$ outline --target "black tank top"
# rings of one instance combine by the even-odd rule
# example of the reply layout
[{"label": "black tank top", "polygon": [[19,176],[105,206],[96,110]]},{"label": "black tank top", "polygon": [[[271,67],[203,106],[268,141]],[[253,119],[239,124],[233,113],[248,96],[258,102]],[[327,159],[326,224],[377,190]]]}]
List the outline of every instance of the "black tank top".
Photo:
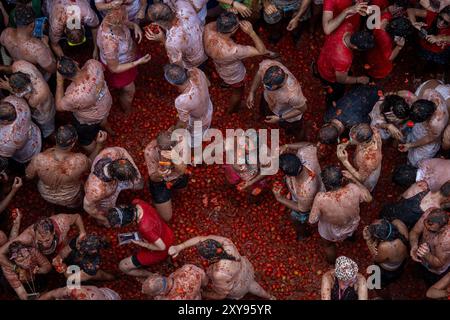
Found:
[{"label": "black tank top", "polygon": [[421,192],[410,198],[406,199],[402,199],[398,202],[393,204],[388,204],[383,207],[381,211],[381,217],[390,220],[398,219],[402,221],[406,225],[408,229],[411,229],[417,222],[423,214],[423,211],[420,206],[422,200],[426,195],[429,191],[428,189],[422,192]]},{"label": "black tank top", "polygon": [[339,284],[337,280],[335,280],[334,283],[331,293],[331,300],[358,300],[358,296],[354,287],[353,286],[347,287],[339,296]]}]

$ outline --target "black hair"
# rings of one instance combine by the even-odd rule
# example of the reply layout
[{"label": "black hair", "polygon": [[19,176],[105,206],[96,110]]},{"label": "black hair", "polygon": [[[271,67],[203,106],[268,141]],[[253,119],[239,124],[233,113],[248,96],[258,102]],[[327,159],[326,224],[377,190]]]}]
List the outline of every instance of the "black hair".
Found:
[{"label": "black hair", "polygon": [[12,73],[9,79],[9,83],[11,87],[15,90],[20,90],[18,91],[24,90],[27,86],[31,85],[31,79],[29,75],[25,73],[19,71],[19,72]]},{"label": "black hair", "polygon": [[350,39],[350,43],[359,48],[357,49],[362,51],[371,49],[375,47],[374,37],[372,33],[368,31],[364,30],[362,31],[358,31],[352,34]]},{"label": "black hair", "polygon": [[448,181],[442,185],[440,189],[440,192],[443,196],[448,197],[450,196],[450,181]]},{"label": "black hair", "polygon": [[404,98],[399,96],[400,95],[387,95],[384,99],[381,106],[382,110],[382,113],[393,112],[394,115],[398,118],[404,120],[402,119],[407,119],[410,113],[410,107],[409,105]]},{"label": "black hair", "polygon": [[83,27],[79,28],[81,29],[66,29],[65,33],[68,41],[74,44],[78,44],[82,43],[85,37],[85,32]]},{"label": "black hair", "polygon": [[59,60],[58,67],[58,72],[65,77],[69,78],[73,78],[76,75],[77,71],[77,66],[76,62],[72,59],[66,56],[62,56]]},{"label": "black hair", "polygon": [[155,3],[151,5],[150,5],[147,11],[147,14],[149,18],[152,22],[156,22],[160,21],[163,22],[167,22],[171,21],[174,17],[174,13],[170,8],[168,5],[161,3]]},{"label": "black hair", "polygon": [[223,259],[228,260],[236,261],[237,259],[233,256],[228,254],[223,248],[223,247],[220,242],[217,241],[212,239],[208,239],[199,243],[197,246],[198,251],[201,256],[206,259],[210,261],[215,262]]},{"label": "black hair", "polygon": [[411,165],[407,164],[401,164],[394,169],[392,179],[393,183],[404,188],[409,188],[410,186],[416,182],[416,177],[418,169],[415,167]]},{"label": "black hair", "polygon": [[157,140],[157,144],[160,149],[163,150],[171,150],[171,149],[176,143],[176,141],[172,141],[171,137],[171,133],[168,131],[163,131],[159,133],[156,140]]},{"label": "black hair", "polygon": [[392,38],[396,36],[402,37],[406,39],[410,37],[414,32],[414,28],[408,18],[402,17],[396,17],[391,20],[386,27],[386,31]]},{"label": "black hair", "polygon": [[54,225],[51,219],[47,217],[41,217],[35,222],[33,226],[33,230],[36,232],[38,229],[47,233],[53,233],[55,232]]},{"label": "black hair", "polygon": [[321,175],[322,181],[327,191],[332,191],[337,189],[341,187],[342,185],[343,176],[342,171],[339,166],[327,166],[322,170]]},{"label": "black hair", "polygon": [[109,224],[113,227],[123,227],[128,225],[132,223],[135,218],[136,214],[136,207],[132,205],[122,205],[109,209],[109,210],[106,216],[107,220],[108,218]]},{"label": "black hair", "polygon": [[337,128],[330,124],[326,124],[326,125],[322,127],[319,131],[318,138],[320,143],[327,144],[335,144],[339,136],[339,132]]},{"label": "black hair", "polygon": [[78,249],[81,254],[89,254],[90,251],[98,251],[102,249],[107,249],[109,246],[109,244],[105,239],[94,234],[91,234],[80,240],[78,245],[80,249]]},{"label": "black hair", "polygon": [[410,118],[413,122],[418,123],[420,123],[429,120],[437,108],[436,104],[432,101],[423,99],[419,99],[412,104],[411,109]]},{"label": "black hair", "polygon": [[62,126],[60,126],[57,131],[56,134],[56,144],[59,148],[64,149],[65,149],[73,145],[73,143],[77,141],[78,137],[77,131],[76,130],[74,126],[70,124]]},{"label": "black hair", "polygon": [[237,15],[231,12],[226,11],[226,12],[221,13],[217,19],[216,22],[217,31],[221,33],[230,33],[239,23],[239,21]]},{"label": "black hair", "polygon": [[0,156],[0,173],[4,172],[8,167],[8,165],[9,161],[8,158]]},{"label": "black hair", "polygon": [[409,244],[408,240],[399,232],[398,228],[386,219],[382,219],[380,223],[375,223],[371,224],[368,228],[369,232],[373,238],[382,241],[393,241],[399,238],[405,245]]},{"label": "black hair", "polygon": [[127,159],[119,159],[112,161],[110,165],[108,167],[108,171],[110,175],[110,176],[120,181],[127,181],[135,179],[138,175],[138,172],[131,162]]},{"label": "black hair", "polygon": [[284,81],[286,77],[286,74],[282,68],[278,66],[270,66],[266,71],[263,77],[263,84],[272,87],[281,85]]},{"label": "black hair", "polygon": [[447,225],[449,221],[449,213],[443,209],[437,208],[430,212],[426,219],[427,222],[436,223],[441,227],[439,228],[441,228]]},{"label": "black hair", "polygon": [[281,169],[286,175],[291,176],[297,176],[301,171],[303,167],[301,162],[299,158],[294,154],[290,153],[284,153],[286,154],[282,154],[279,158],[279,165]]},{"label": "black hair", "polygon": [[16,119],[17,115],[14,105],[6,101],[1,101],[0,104],[0,121],[13,121]]},{"label": "black hair", "polygon": [[164,66],[164,76],[167,81],[172,84],[177,85],[181,85],[185,83],[188,79],[188,75],[186,69],[176,64],[168,64]]},{"label": "black hair", "polygon": [[20,27],[27,26],[34,22],[36,17],[34,11],[32,7],[26,4],[18,4],[15,9],[15,13],[14,16],[16,23],[17,27]]},{"label": "black hair", "polygon": [[405,9],[409,7],[410,3],[410,1],[408,0],[389,0],[389,4],[391,5],[395,5],[399,7],[405,8]]},{"label": "black hair", "polygon": [[350,131],[351,133],[355,133],[355,135],[357,142],[362,143],[368,142],[372,139],[373,133],[373,131],[369,124],[363,123],[351,127]]}]

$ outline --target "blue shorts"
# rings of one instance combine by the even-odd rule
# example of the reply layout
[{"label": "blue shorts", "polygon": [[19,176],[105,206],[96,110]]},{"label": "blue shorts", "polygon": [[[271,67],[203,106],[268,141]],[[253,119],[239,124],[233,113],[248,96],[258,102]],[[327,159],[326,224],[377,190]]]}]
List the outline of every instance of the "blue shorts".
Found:
[{"label": "blue shorts", "polygon": [[309,212],[305,212],[305,213],[292,210],[290,214],[291,219],[294,221],[302,223],[302,224],[307,223],[307,222],[309,218]]}]

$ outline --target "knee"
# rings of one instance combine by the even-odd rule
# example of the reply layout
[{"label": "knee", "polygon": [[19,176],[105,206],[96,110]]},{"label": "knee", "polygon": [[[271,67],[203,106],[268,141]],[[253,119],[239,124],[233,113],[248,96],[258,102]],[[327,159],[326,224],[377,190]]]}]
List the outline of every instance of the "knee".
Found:
[{"label": "knee", "polygon": [[124,87],[122,90],[125,94],[130,95],[134,95],[134,94],[136,90],[134,82]]},{"label": "knee", "polygon": [[121,260],[119,264],[119,268],[123,273],[127,273],[132,269],[132,265],[129,257],[125,259]]}]

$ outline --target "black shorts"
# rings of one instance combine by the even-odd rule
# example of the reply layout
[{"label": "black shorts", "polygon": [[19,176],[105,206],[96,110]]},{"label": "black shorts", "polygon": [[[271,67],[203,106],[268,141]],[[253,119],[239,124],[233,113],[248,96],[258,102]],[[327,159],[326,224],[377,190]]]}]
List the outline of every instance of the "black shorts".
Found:
[{"label": "black shorts", "polygon": [[384,288],[386,287],[393,282],[400,278],[403,272],[406,262],[404,261],[400,267],[393,271],[389,271],[385,269],[381,266],[377,264],[380,268],[381,276],[381,287]]},{"label": "black shorts", "polygon": [[150,181],[149,184],[149,189],[153,199],[153,202],[157,204],[165,203],[171,199],[171,190],[172,189],[181,189],[186,187],[188,183],[188,175],[182,175],[176,180],[174,180],[171,189],[169,189],[168,189],[165,181],[160,182],[156,182]]},{"label": "black shorts", "polygon": [[78,136],[78,140],[79,144],[83,146],[87,146],[91,144],[96,139],[97,135],[101,128],[100,123],[94,124],[88,125],[90,124],[81,124],[74,116],[72,122],[77,132]]},{"label": "black shorts", "polygon": [[137,257],[137,255],[132,255],[131,258],[131,260],[133,264],[136,268],[138,268],[142,267],[142,265],[139,261]]}]

